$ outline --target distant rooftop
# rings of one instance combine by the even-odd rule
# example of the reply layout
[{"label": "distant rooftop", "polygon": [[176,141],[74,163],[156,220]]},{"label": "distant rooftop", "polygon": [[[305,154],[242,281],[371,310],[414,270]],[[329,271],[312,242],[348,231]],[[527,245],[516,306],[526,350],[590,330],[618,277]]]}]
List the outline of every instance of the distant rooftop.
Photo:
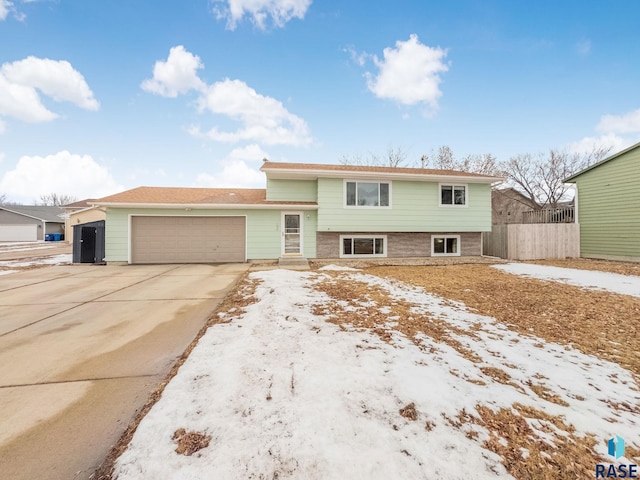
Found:
[{"label": "distant rooftop", "polygon": [[59,216],[65,213],[62,208],[54,206],[34,206],[12,205],[0,205],[0,209],[16,213],[30,217],[47,222],[64,223],[64,219]]}]

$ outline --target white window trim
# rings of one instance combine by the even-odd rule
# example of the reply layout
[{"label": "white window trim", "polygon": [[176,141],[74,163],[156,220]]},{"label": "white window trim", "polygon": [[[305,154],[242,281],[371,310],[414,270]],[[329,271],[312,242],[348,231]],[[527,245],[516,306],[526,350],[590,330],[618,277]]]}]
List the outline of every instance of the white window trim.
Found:
[{"label": "white window trim", "polygon": [[[461,251],[462,247],[461,242],[460,235],[443,235],[433,234],[431,237],[431,256],[461,256]],[[435,253],[435,240],[440,238],[444,239],[453,238],[457,239],[458,253]]]},{"label": "white window trim", "polygon": [[[438,188],[438,203],[440,207],[451,208],[467,208],[469,205],[469,188],[468,184],[449,182],[440,182]],[[442,186],[462,187],[466,188],[465,189],[465,205],[447,204],[442,204]],[[451,199],[455,198],[455,196]]]},{"label": "white window trim", "polygon": [[[343,207],[347,209],[392,209],[392,181],[388,180],[374,180],[376,179],[366,180],[343,179]],[[357,183],[376,183],[380,184],[383,183],[388,184],[389,188],[389,206],[374,206],[366,205],[368,206],[351,205],[347,205],[347,183],[356,183],[356,196],[357,194]],[[356,202],[357,204],[357,197]],[[378,189],[379,192],[379,186]]]},{"label": "white window trim", "polygon": [[[387,235],[353,235],[345,234],[340,236],[339,243],[340,253],[340,258],[371,258],[375,257],[382,258],[387,257]],[[345,238],[354,239],[364,238],[367,239],[374,239],[378,238],[383,239],[383,254],[344,254],[344,246],[343,242]]]}]

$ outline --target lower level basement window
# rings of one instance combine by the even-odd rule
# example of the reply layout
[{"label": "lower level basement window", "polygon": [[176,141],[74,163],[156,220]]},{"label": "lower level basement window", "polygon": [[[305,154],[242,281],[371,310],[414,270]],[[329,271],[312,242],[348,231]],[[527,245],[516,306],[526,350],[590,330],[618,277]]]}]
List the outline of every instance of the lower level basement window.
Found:
[{"label": "lower level basement window", "polygon": [[341,246],[340,256],[343,257],[377,256],[384,257],[386,256],[386,237],[382,236],[340,236]]},{"label": "lower level basement window", "polygon": [[431,252],[433,256],[460,256],[460,235],[452,235],[438,236],[434,235],[432,238],[432,252]]}]

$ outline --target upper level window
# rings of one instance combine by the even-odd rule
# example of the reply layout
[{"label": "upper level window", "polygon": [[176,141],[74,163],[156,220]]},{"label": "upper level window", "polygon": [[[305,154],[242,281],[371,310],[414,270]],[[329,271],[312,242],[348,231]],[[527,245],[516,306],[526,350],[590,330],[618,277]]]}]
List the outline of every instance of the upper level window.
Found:
[{"label": "upper level window", "polygon": [[390,203],[390,183],[378,182],[346,182],[346,206],[353,206],[389,207]]},{"label": "upper level window", "polygon": [[440,184],[440,205],[467,206],[467,185],[452,185]]}]

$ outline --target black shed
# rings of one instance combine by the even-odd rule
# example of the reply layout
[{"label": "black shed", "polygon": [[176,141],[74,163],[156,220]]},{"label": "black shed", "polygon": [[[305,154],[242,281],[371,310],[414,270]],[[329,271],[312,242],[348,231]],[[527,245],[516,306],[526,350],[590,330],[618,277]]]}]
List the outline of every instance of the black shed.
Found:
[{"label": "black shed", "polygon": [[73,225],[73,263],[90,263],[99,264],[104,263],[105,253],[105,220]]}]

